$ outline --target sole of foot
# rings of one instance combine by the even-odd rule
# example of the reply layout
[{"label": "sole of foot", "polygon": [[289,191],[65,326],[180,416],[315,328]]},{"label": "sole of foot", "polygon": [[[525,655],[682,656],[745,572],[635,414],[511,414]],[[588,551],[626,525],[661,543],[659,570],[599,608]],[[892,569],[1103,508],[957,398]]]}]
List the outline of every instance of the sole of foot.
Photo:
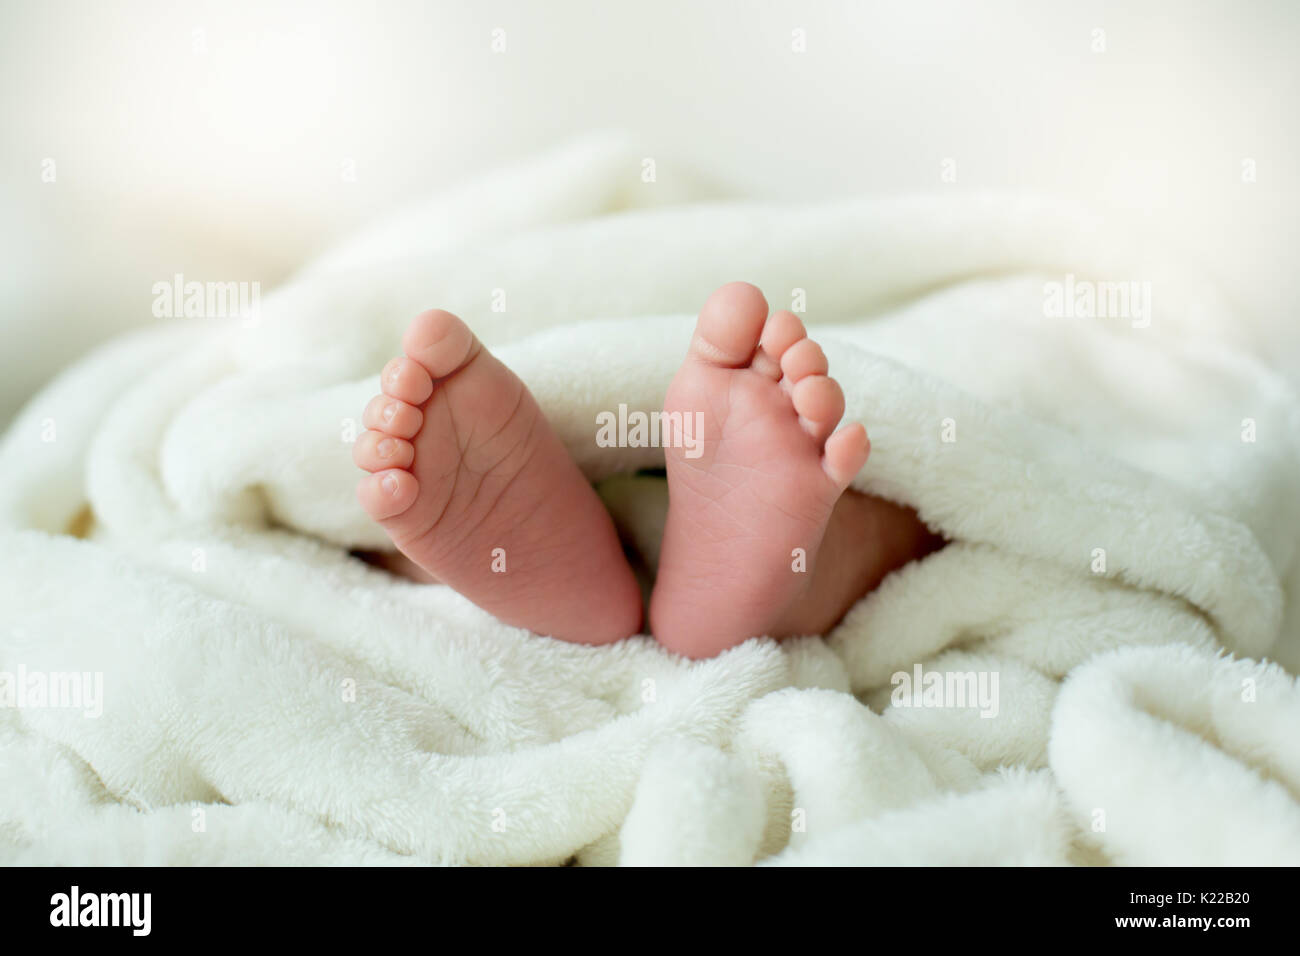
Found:
[{"label": "sole of foot", "polygon": [[416,566],[508,624],[570,641],[603,645],[639,632],[642,599],[607,512],[522,382],[479,342],[465,323],[449,312],[434,310],[417,315],[403,336],[403,354],[389,362],[381,374],[381,392],[364,408],[363,423],[367,428],[354,445],[355,464],[370,473],[359,482],[357,496],[364,510],[384,528],[396,548]]},{"label": "sole of foot", "polygon": [[821,544],[836,504],[867,460],[870,447],[864,425],[853,424],[837,429],[845,407],[842,389],[828,374],[827,358],[796,316],[784,310],[771,314],[758,288],[734,282],[713,293],[703,307],[685,360],[668,388],[664,411],[701,426],[693,458],[685,447],[665,448],[669,503],[656,585],[650,601],[650,628],[662,645],[689,657],[710,657],[753,636],[781,637],[803,632],[797,612],[813,578]]}]

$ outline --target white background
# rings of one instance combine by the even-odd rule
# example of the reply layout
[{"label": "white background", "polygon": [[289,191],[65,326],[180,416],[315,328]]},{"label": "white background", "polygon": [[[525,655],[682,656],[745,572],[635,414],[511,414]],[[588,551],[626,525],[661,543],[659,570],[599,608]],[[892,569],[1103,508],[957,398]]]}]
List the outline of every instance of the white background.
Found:
[{"label": "white background", "polygon": [[[469,174],[595,129],[631,129],[644,156],[685,156],[738,194],[780,198],[1006,189],[1079,197],[1145,216],[1223,282],[1259,333],[1261,354],[1277,364],[1300,370],[1300,330],[1296,315],[1300,150],[1296,116],[1300,5],[1292,2],[1043,3],[971,2],[660,2],[266,3],[6,2],[0,7],[0,371],[0,423],[59,366],[120,329],[151,321],[152,284],[182,271],[188,279],[260,281],[264,291],[355,225]],[[940,182],[941,162],[956,160],[957,183]],[[56,183],[40,181],[45,159],[55,160]],[[1256,162],[1257,182],[1241,182],[1245,159]],[[792,51],[794,30],[806,31],[807,52]],[[506,52],[492,51],[494,29],[505,30]],[[356,183],[342,180],[346,162],[355,163]]]}]

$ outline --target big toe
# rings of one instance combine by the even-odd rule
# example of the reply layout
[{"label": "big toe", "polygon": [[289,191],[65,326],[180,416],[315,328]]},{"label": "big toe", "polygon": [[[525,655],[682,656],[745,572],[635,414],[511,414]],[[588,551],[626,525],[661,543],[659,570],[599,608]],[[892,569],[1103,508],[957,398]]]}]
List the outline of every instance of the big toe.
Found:
[{"label": "big toe", "polygon": [[710,295],[700,313],[691,345],[691,354],[709,364],[734,368],[747,365],[753,357],[768,314],[768,306],[761,292],[752,284],[741,282],[733,282],[723,286]]},{"label": "big toe", "polygon": [[402,338],[403,350],[408,358],[422,366],[435,381],[445,378],[469,363],[482,348],[472,331],[459,317],[442,310],[430,310],[417,315],[411,322]]}]

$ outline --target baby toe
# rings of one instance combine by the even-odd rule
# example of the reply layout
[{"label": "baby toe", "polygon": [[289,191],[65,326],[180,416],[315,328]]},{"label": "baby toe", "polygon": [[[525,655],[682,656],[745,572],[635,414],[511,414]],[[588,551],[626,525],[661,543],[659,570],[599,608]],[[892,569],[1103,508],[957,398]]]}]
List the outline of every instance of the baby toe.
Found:
[{"label": "baby toe", "polygon": [[357,489],[358,500],[364,509],[374,520],[383,521],[400,515],[409,509],[418,496],[419,483],[409,472],[393,469],[375,473],[364,478],[359,483]]},{"label": "baby toe", "polygon": [[760,334],[768,314],[768,306],[760,291],[748,283],[732,282],[713,292],[701,309],[690,347],[690,355],[709,365],[732,368],[748,365],[755,354]]},{"label": "baby toe", "polygon": [[433,390],[433,383],[428,372],[418,363],[403,356],[391,360],[385,367],[381,375],[381,385],[383,393],[389,397],[403,401],[411,405],[420,405],[427,401]]},{"label": "baby toe", "polygon": [[464,321],[450,312],[436,309],[419,314],[412,321],[403,337],[403,349],[408,358],[421,365],[432,379],[445,378],[471,362],[483,348]]},{"label": "baby toe", "polygon": [[810,375],[800,380],[793,388],[791,395],[792,403],[806,431],[819,443],[824,441],[831,433],[843,415],[845,408],[845,399],[841,388],[835,380],[823,375]]},{"label": "baby toe", "polygon": [[366,428],[378,430],[398,438],[411,439],[418,433],[423,423],[423,414],[419,408],[398,399],[394,399],[384,395],[378,395],[373,398],[364,411],[362,423]]},{"label": "baby toe", "polygon": [[865,465],[870,453],[870,443],[864,426],[859,423],[854,423],[838,430],[826,441],[823,458],[823,470],[840,489],[846,489]]},{"label": "baby toe", "polygon": [[787,384],[793,386],[803,379],[811,375],[825,376],[829,369],[828,361],[821,347],[812,339],[805,338],[796,342],[786,350],[781,359],[781,368]]},{"label": "baby toe", "polygon": [[409,468],[413,461],[414,455],[414,448],[409,442],[375,430],[368,430],[359,437],[353,447],[354,462],[360,467],[371,472],[396,468],[402,469]]},{"label": "baby toe", "polygon": [[783,374],[780,364],[781,357],[792,345],[806,337],[806,331],[801,321],[790,311],[778,311],[768,318],[760,338],[760,345],[753,361],[751,367],[774,380],[779,380]]}]

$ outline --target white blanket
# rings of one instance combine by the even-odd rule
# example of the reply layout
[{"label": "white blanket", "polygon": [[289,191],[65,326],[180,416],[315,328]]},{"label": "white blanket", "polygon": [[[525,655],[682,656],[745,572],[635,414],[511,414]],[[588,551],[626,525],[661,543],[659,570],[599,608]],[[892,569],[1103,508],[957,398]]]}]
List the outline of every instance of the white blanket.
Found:
[{"label": "white blanket", "polygon": [[[177,319],[99,350],[32,399],[0,450],[0,861],[56,863],[462,862],[477,863],[1300,863],[1300,688],[1279,666],[1257,663],[1291,627],[1285,594],[1300,585],[1300,432],[1294,395],[1241,350],[1230,307],[1080,211],[1021,199],[945,199],[782,206],[713,202],[664,163],[648,183],[640,156],[599,139],[487,178],[384,223],[262,299],[258,321]],[[652,565],[665,501],[661,479],[625,476],[663,463],[660,450],[596,446],[598,411],[658,408],[703,297],[732,278],[756,282],[775,307],[804,307],[874,451],[855,487],[910,505],[954,543],[888,578],[826,639],[752,640],[712,661],[688,664],[643,637],[595,650],[508,628],[446,588],[402,582],[348,555],[386,542],[355,502],[350,446],[361,410],[410,316],[431,305],[456,311],[524,379],[637,548]],[[1059,317],[1048,283],[1150,282],[1151,314]],[[965,707],[954,693],[996,680],[996,697]],[[926,697],[934,673],[949,683],[946,695]]]}]

